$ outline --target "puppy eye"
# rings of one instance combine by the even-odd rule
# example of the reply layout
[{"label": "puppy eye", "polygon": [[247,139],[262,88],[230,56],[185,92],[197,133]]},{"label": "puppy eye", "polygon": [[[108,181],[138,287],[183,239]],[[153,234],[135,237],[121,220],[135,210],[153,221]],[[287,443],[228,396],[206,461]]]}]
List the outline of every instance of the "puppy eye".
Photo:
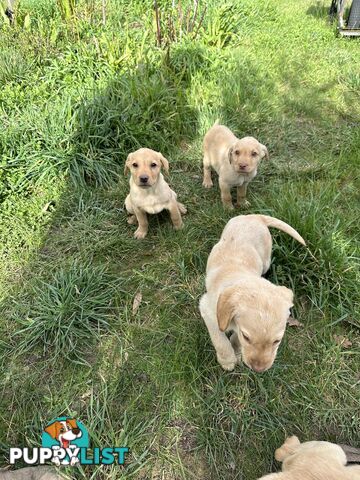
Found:
[{"label": "puppy eye", "polygon": [[272,343],[275,345],[276,345],[280,343],[281,341],[282,340],[277,340]]},{"label": "puppy eye", "polygon": [[138,165],[137,163],[133,163],[132,165],[135,169],[136,167],[137,169]]},{"label": "puppy eye", "polygon": [[250,341],[250,338],[242,332],[243,337],[248,343],[252,343]]},{"label": "puppy eye", "polygon": [[254,157],[258,155],[258,152],[254,151],[252,151],[251,155]]},{"label": "puppy eye", "polygon": [[153,168],[157,167],[157,164],[155,163],[151,163],[151,168]]},{"label": "puppy eye", "polygon": [[65,429],[64,431],[64,428],[61,428],[60,431],[60,433],[64,433]]},{"label": "puppy eye", "polygon": [[234,154],[235,152],[235,155],[239,155],[240,153],[240,151],[239,150],[235,150]]}]

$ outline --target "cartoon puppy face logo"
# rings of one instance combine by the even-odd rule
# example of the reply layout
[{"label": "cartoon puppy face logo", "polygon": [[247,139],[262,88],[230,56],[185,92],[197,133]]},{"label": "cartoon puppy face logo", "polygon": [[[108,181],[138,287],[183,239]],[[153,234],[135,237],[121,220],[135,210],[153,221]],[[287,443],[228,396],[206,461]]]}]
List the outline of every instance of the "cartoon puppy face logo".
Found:
[{"label": "cartoon puppy face logo", "polygon": [[61,448],[68,448],[71,444],[72,441],[82,436],[82,433],[75,419],[68,419],[62,420],[57,420],[52,423],[43,430],[51,436],[51,437],[59,442]]}]

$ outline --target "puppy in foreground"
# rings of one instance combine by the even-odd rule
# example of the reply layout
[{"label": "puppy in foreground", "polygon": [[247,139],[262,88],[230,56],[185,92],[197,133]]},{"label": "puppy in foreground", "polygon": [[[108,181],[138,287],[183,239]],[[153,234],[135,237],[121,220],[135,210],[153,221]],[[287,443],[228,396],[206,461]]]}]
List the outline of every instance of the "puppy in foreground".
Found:
[{"label": "puppy in foreground", "polygon": [[264,476],[258,480],[360,480],[360,466],[346,466],[347,461],[345,452],[340,446],[328,442],[318,441],[314,441],[306,442],[301,444],[299,440],[295,435],[286,439],[285,443],[275,452],[275,458],[282,463],[282,473],[277,473]]},{"label": "puppy in foreground", "polygon": [[215,170],[219,176],[219,184],[222,202],[225,208],[233,209],[231,194],[231,188],[237,186],[237,202],[236,206],[248,206],[249,202],[246,199],[247,187],[250,181],[256,176],[258,164],[263,157],[269,158],[268,149],[252,137],[246,137],[239,139],[225,126],[216,124],[205,134],[203,145],[204,152],[203,165],[204,172],[203,183],[204,187],[209,188],[213,186],[211,175],[211,167]]},{"label": "puppy in foreground", "polygon": [[[293,306],[293,291],[283,286],[278,286],[261,277],[269,269],[271,260],[272,238],[268,227],[274,227],[287,233],[305,246],[303,238],[291,226],[280,220],[266,215],[246,215],[232,218],[225,227],[219,241],[213,248],[207,261],[206,278],[206,292],[200,300],[200,311],[207,327],[216,352],[218,361],[223,369],[232,371],[241,358],[246,365],[256,372],[263,372],[271,367],[284,334],[291,307]],[[232,332],[230,340],[225,332]]]},{"label": "puppy in foreground", "polygon": [[48,467],[42,466],[35,466],[31,467],[23,468],[13,471],[4,470],[0,468],[0,480],[62,480],[62,477],[56,471]]},{"label": "puppy in foreground", "polygon": [[138,239],[142,239],[147,235],[148,229],[148,223],[147,214],[155,214],[160,212],[165,209],[169,211],[174,228],[177,230],[182,228],[183,224],[181,215],[186,213],[186,209],[184,205],[178,202],[176,193],[171,189],[165,180],[161,172],[162,166],[167,174],[169,167],[168,160],[160,153],[147,148],[140,148],[140,149],[128,155],[125,165],[124,174],[131,173],[130,184],[130,192],[125,201],[126,210],[130,213],[128,220],[128,224],[139,224],[134,236]]}]

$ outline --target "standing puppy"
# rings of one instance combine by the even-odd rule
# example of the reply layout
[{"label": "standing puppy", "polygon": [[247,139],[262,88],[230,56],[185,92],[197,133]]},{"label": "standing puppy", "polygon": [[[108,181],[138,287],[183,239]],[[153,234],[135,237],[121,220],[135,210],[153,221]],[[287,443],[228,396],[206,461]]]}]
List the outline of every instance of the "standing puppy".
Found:
[{"label": "standing puppy", "polygon": [[306,442],[301,444],[299,440],[295,435],[286,439],[285,443],[275,451],[275,459],[283,463],[282,468],[282,473],[276,473],[265,476],[258,480],[360,480],[360,466],[346,466],[347,461],[345,453],[340,446],[332,443],[321,441],[314,441]]},{"label": "standing puppy", "polygon": [[172,222],[176,230],[181,229],[183,225],[181,214],[185,214],[186,210],[185,206],[177,201],[177,195],[169,186],[165,180],[161,172],[161,166],[168,174],[169,164],[166,158],[160,153],[147,148],[140,148],[140,149],[128,155],[125,165],[124,174],[131,172],[130,185],[130,192],[125,201],[126,210],[132,215],[128,219],[128,224],[134,224],[138,223],[138,227],[134,234],[135,238],[140,239],[144,238],[147,234],[148,230],[148,224],[147,213],[152,214],[158,213],[165,209],[169,210]]},{"label": "standing puppy", "polygon": [[257,168],[260,161],[264,157],[269,158],[268,152],[267,148],[252,137],[245,137],[239,140],[226,126],[215,124],[205,135],[203,144],[204,152],[203,166],[204,170],[203,186],[207,188],[212,187],[213,183],[211,177],[211,167],[215,170],[219,176],[219,184],[221,192],[221,197],[224,207],[234,209],[232,202],[230,189],[237,185],[237,206],[248,206],[249,202],[246,199],[246,193],[248,184],[257,175]]},{"label": "standing puppy", "polygon": [[[206,292],[200,300],[200,312],[206,324],[220,364],[224,370],[233,370],[241,357],[246,365],[257,372],[263,372],[272,366],[280,343],[284,334],[291,307],[293,306],[293,292],[284,286],[278,286],[261,277],[269,269],[271,260],[272,239],[268,227],[274,227],[287,233],[305,246],[304,240],[292,227],[278,219],[263,215],[247,215],[232,218],[225,227],[219,241],[213,248],[208,258],[206,274]],[[225,332],[233,332],[229,340]]]}]

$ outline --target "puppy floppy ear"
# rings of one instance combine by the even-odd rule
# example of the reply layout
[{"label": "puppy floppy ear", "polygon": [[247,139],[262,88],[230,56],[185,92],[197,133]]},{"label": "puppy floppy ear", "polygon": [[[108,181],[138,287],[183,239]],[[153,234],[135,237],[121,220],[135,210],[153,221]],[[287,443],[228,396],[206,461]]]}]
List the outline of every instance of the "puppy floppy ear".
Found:
[{"label": "puppy floppy ear", "polygon": [[127,158],[126,163],[125,161],[124,171],[124,175],[127,175],[130,170],[130,166],[131,158],[132,154],[130,153]]},{"label": "puppy floppy ear", "polygon": [[268,150],[266,146],[262,144],[260,144],[261,154],[261,158],[266,158],[266,160],[269,160],[269,154]]},{"label": "puppy floppy ear", "polygon": [[233,301],[234,288],[227,288],[224,292],[220,294],[217,303],[217,319],[219,328],[223,333],[227,329],[232,318],[234,313],[234,299]]},{"label": "puppy floppy ear", "polygon": [[232,162],[232,156],[234,148],[232,147],[230,147],[228,151],[228,158],[230,165]]},{"label": "puppy floppy ear", "polygon": [[52,438],[57,439],[58,435],[58,421],[54,422],[45,428],[44,431],[49,434]]},{"label": "puppy floppy ear", "polygon": [[290,304],[289,308],[291,308],[293,305],[294,294],[293,294],[292,290],[288,289],[287,287],[281,286],[277,286],[277,291],[281,296],[284,300],[286,300]]},{"label": "puppy floppy ear", "polygon": [[169,163],[167,159],[159,152],[158,151],[159,158],[164,169],[167,174],[169,173]]},{"label": "puppy floppy ear", "polygon": [[275,451],[275,459],[280,462],[284,462],[285,458],[294,453],[297,448],[300,444],[300,442],[297,436],[292,436],[287,438],[282,446]]}]

